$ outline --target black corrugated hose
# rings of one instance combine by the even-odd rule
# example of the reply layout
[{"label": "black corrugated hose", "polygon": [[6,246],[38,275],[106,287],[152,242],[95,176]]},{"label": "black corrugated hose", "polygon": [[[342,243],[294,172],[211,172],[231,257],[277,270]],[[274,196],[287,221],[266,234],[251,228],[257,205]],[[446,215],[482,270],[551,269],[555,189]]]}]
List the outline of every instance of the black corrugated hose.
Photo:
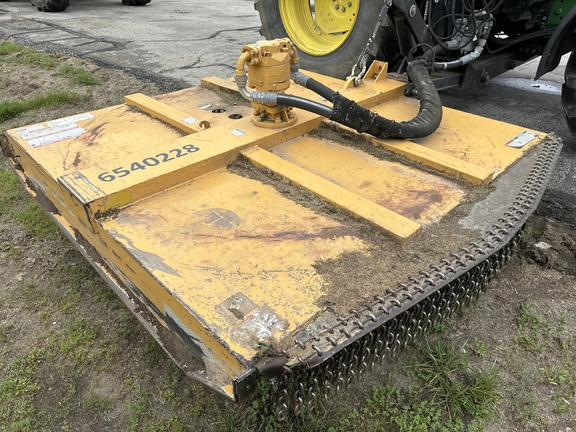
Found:
[{"label": "black corrugated hose", "polygon": [[365,133],[384,138],[421,138],[431,134],[439,127],[442,117],[442,106],[440,98],[429,74],[429,66],[427,61],[423,59],[418,59],[408,63],[407,72],[409,77],[420,98],[420,108],[417,116],[408,121],[398,122],[380,116],[337,93],[334,97],[334,105],[332,114],[329,119],[354,129],[361,133]]}]

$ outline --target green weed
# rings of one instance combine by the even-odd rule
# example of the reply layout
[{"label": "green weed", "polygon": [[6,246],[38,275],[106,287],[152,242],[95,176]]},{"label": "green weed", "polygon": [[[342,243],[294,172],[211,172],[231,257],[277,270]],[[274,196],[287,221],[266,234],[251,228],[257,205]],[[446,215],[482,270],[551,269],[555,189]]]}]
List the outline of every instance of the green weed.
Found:
[{"label": "green weed", "polygon": [[571,410],[571,404],[566,398],[562,397],[559,399],[557,404],[553,411],[556,414],[565,414],[570,412]]},{"label": "green weed", "polygon": [[120,336],[127,337],[137,328],[139,324],[136,319],[132,316],[127,316],[122,318],[120,322],[116,325],[115,329],[115,333]]},{"label": "green weed", "polygon": [[5,101],[0,103],[0,121],[4,121],[17,116],[27,111],[48,107],[56,107],[65,104],[72,104],[80,102],[86,99],[86,96],[74,93],[50,92],[26,101],[11,100]]},{"label": "green weed", "polygon": [[432,345],[425,341],[419,348],[421,354],[418,362],[410,366],[416,377],[422,380],[424,384],[423,390],[434,404],[447,411],[452,418],[462,418],[466,415],[481,421],[485,420],[498,413],[497,403],[501,397],[497,389],[497,381],[496,376],[498,371],[495,367],[487,371],[473,370],[469,366],[465,355],[453,347],[448,347],[438,342]]},{"label": "green weed", "polygon": [[20,52],[26,48],[8,41],[5,41],[0,43],[0,55],[3,56],[9,55],[18,52]]},{"label": "green weed", "polygon": [[82,317],[74,322],[66,326],[66,331],[58,337],[60,341],[59,346],[60,350],[65,353],[73,353],[74,350],[82,345],[88,345],[97,337],[97,331],[95,327]]},{"label": "green weed", "polygon": [[543,323],[541,319],[534,314],[531,309],[532,307],[530,303],[527,302],[517,305],[517,309],[519,313],[517,320],[519,328],[520,329],[526,328],[535,330],[543,327]]},{"label": "green weed", "polygon": [[24,209],[15,213],[15,218],[36,238],[55,238],[59,232],[56,226],[43,210],[34,202],[30,202]]},{"label": "green weed", "polygon": [[92,410],[96,411],[104,409],[105,410],[112,408],[112,401],[94,393],[90,393],[87,398],[84,399],[82,403],[82,408],[86,410]]},{"label": "green weed", "polygon": [[444,334],[447,333],[449,326],[454,322],[452,318],[447,317],[442,320],[442,321],[438,322],[433,326],[432,331],[434,333]]},{"label": "green weed", "polygon": [[476,337],[475,337],[474,341],[474,345],[472,348],[472,350],[475,354],[479,356],[483,356],[486,352],[488,349],[488,344],[485,343],[480,340]]},{"label": "green weed", "polygon": [[60,310],[67,312],[71,310],[75,306],[79,303],[81,297],[81,293],[74,289],[69,289],[66,293],[64,297],[58,302],[58,306]]},{"label": "green weed", "polygon": [[58,61],[55,57],[8,41],[0,42],[0,61],[10,63],[21,63],[30,64],[41,67],[45,69],[50,69],[57,65]]},{"label": "green weed", "polygon": [[45,354],[43,350],[33,348],[25,358],[21,358],[15,359],[9,367],[7,377],[0,381],[0,424],[7,424],[11,426],[7,430],[26,432],[37,430],[37,424],[36,411],[32,404],[32,398],[40,386],[34,380],[37,365],[43,361]]},{"label": "green weed", "polygon": [[146,408],[147,402],[147,392],[138,385],[134,386],[135,396],[135,400],[131,401],[126,405],[129,415],[129,430],[138,430],[144,418],[149,415]]},{"label": "green weed", "polygon": [[143,347],[143,352],[147,368],[155,367],[161,360],[167,359],[165,353],[161,346],[150,336],[148,336],[145,343]]},{"label": "green weed", "polygon": [[544,374],[546,379],[549,384],[556,385],[560,385],[566,382],[569,376],[570,371],[568,369],[556,370],[549,366],[545,366],[544,370]]},{"label": "green weed", "polygon": [[538,335],[534,330],[529,334],[523,334],[519,333],[514,337],[514,341],[523,348],[530,351],[536,352],[540,352],[545,351],[546,347],[540,343],[540,339]]},{"label": "green weed", "polygon": [[13,204],[21,195],[21,185],[16,175],[10,170],[0,170],[0,215],[9,213],[10,209]]},{"label": "green weed", "polygon": [[68,77],[72,83],[80,84],[85,85],[93,85],[98,84],[98,80],[94,76],[88,72],[82,67],[76,68],[70,65],[64,65],[59,69],[60,74]]},{"label": "green weed", "polygon": [[100,347],[98,354],[99,356],[104,358],[109,361],[115,360],[114,359],[118,350],[118,345],[110,343],[111,342],[105,341],[100,341],[99,345]]},{"label": "green weed", "polygon": [[36,283],[32,281],[25,281],[14,291],[13,297],[21,301],[27,309],[35,309],[39,307],[43,307],[47,302],[48,300],[44,292],[40,289],[38,287]]}]

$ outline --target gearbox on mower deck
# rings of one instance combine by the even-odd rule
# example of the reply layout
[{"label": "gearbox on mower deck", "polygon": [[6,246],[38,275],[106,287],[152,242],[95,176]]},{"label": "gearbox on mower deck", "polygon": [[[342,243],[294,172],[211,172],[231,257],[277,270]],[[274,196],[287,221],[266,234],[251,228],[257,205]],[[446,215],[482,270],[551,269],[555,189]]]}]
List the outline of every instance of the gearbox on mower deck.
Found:
[{"label": "gearbox on mower deck", "polygon": [[[318,397],[345,389],[348,384],[481,293],[513,251],[524,222],[537,205],[561,147],[555,136],[445,108],[442,120],[435,134],[415,140],[383,139],[361,134],[327,120],[317,113],[294,108],[276,121],[271,103],[273,129],[252,121],[254,109],[238,94],[235,82],[212,77],[202,80],[202,86],[151,98],[141,94],[126,96],[125,104],[8,131],[3,149],[21,179],[54,220],[187,375],[232,399],[239,399],[250,392],[261,374],[277,383],[280,418]],[[418,101],[404,97],[405,83],[386,79],[386,65],[376,63],[359,86],[315,74],[313,79],[361,106],[400,122],[414,117],[419,109]],[[326,99],[297,84],[290,89],[295,96],[323,106]],[[295,57],[280,42],[277,47],[283,63]],[[286,76],[281,72],[276,90],[284,90]],[[250,49],[242,64],[257,58]]]}]

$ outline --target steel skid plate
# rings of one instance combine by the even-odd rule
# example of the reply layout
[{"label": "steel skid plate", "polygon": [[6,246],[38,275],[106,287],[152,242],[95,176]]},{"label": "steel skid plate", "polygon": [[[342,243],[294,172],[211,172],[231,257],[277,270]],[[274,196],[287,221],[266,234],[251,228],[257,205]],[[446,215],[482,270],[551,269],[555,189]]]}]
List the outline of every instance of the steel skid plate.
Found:
[{"label": "steel skid plate", "polygon": [[[437,270],[447,281],[462,276],[444,257],[457,256],[466,268],[466,253],[450,255],[479,237],[511,207],[547,151],[547,164],[531,194],[531,204],[520,207],[511,224],[521,223],[538,200],[560,146],[555,138],[536,131],[447,109],[438,132],[424,139],[409,141],[371,138],[326,122],[315,114],[295,109],[297,123],[282,129],[261,128],[251,123],[252,109],[235,93],[232,81],[208,77],[201,86],[152,98],[139,94],[126,97],[125,104],[9,131],[4,149],[18,173],[63,230],[186,373],[234,400],[249,392],[260,373],[276,379],[291,369],[310,369],[337,355],[369,331],[380,332],[397,313],[422,304],[441,288],[443,278],[435,274],[412,295],[406,283],[428,274],[430,263],[451,266]],[[379,77],[358,87],[343,89],[344,82],[315,75],[318,80],[386,117],[404,121],[417,113],[419,101],[403,97],[404,84]],[[316,95],[293,86],[288,92],[326,103]],[[490,240],[503,245],[513,237],[491,231]],[[467,254],[481,263],[487,242]]]}]

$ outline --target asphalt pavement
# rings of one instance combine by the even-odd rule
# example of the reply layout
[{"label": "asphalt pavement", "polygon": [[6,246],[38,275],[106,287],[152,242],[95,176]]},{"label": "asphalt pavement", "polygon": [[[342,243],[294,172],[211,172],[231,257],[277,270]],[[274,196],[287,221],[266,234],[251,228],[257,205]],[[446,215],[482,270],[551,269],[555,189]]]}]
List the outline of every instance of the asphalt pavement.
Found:
[{"label": "asphalt pavement", "polygon": [[[201,77],[212,75],[228,77],[232,75],[242,46],[260,39],[258,14],[253,7],[253,0],[154,0],[145,7],[124,6],[120,0],[71,0],[71,5],[66,11],[58,13],[43,13],[33,7],[28,0],[0,1],[0,37],[48,51],[65,53],[89,59],[103,65],[125,70],[140,78],[154,82],[168,91],[199,84]],[[563,139],[564,147],[549,187],[553,194],[576,202],[576,139],[572,137],[566,125],[560,99],[560,91],[563,80],[563,67],[536,81],[532,80],[537,64],[533,62],[491,80],[480,88],[464,93],[457,89],[442,92],[441,97],[446,106],[547,132],[554,132]]]}]

